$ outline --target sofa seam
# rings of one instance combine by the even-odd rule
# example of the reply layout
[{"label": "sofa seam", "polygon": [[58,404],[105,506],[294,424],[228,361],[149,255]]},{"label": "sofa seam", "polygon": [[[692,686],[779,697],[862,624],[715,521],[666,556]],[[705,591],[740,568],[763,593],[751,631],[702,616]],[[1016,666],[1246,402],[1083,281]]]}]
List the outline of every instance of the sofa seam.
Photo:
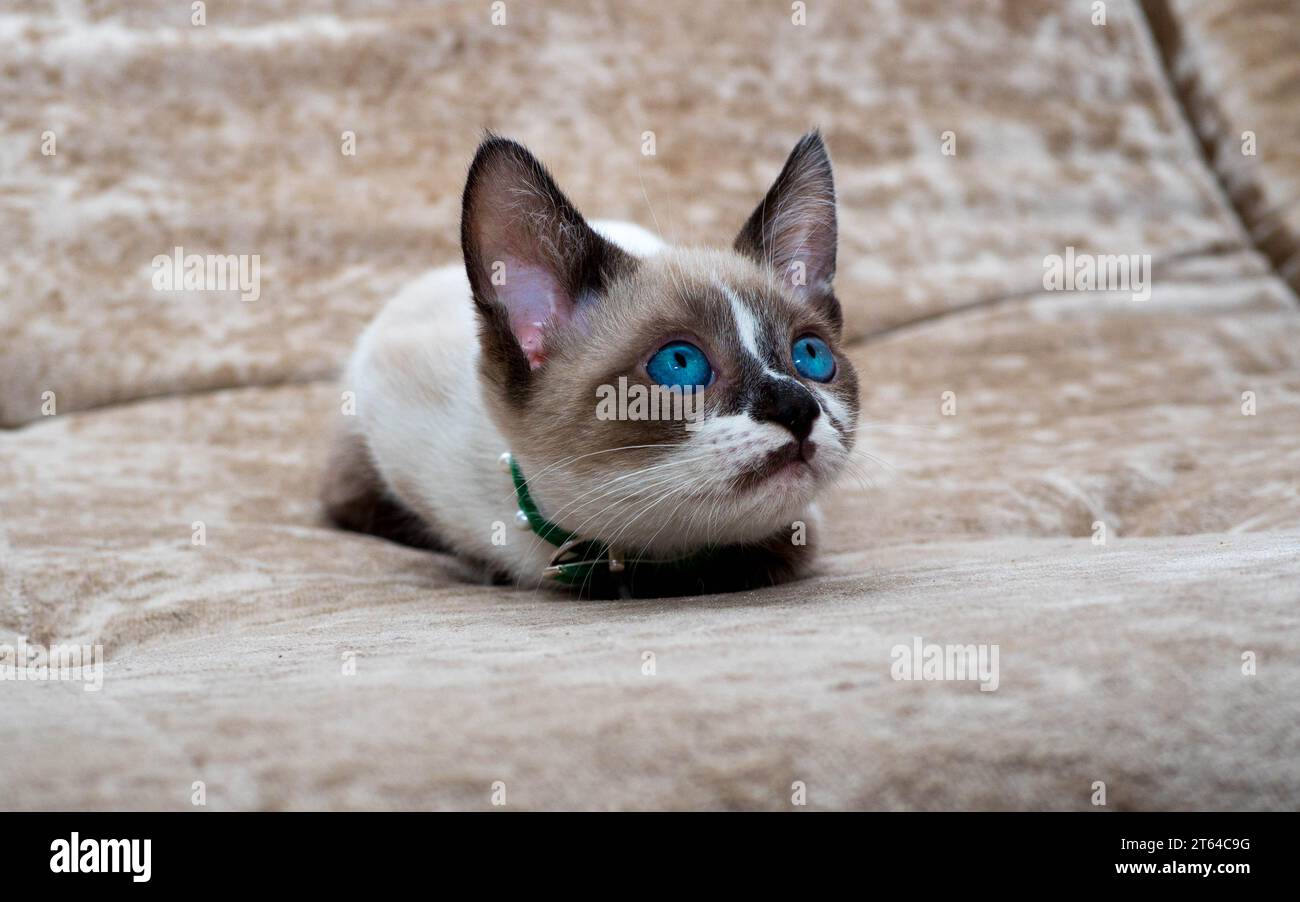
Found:
[{"label": "sofa seam", "polygon": [[[1165,88],[1156,94],[1174,113],[1174,126],[1182,135],[1182,145],[1191,147],[1190,162],[1199,165],[1209,184],[1213,186],[1226,225],[1236,232],[1237,244],[1231,247],[1215,241],[1204,247],[1177,252],[1164,258],[1160,265],[1164,266],[1198,257],[1243,251],[1257,253],[1266,263],[1267,274],[1277,282],[1291,301],[1300,307],[1300,297],[1278,270],[1273,259],[1253,240],[1241,211],[1232,200],[1221,177],[1207,156],[1204,142],[1192,123],[1184,99],[1173,78],[1162,46],[1155,36],[1148,7],[1167,0],[1137,0],[1138,14],[1132,17],[1135,40],[1139,50],[1145,54],[1151,76]],[[1037,287],[1003,292],[996,295],[977,299],[873,330],[844,343],[846,349],[869,345],[877,340],[955,316],[993,307],[1007,301],[1024,300],[1041,292]]]},{"label": "sofa seam", "polygon": [[[1172,106],[1178,113],[1179,126],[1195,149],[1195,155],[1217,189],[1222,204],[1229,213],[1245,245],[1260,255],[1268,264],[1269,270],[1281,284],[1293,303],[1300,307],[1300,294],[1282,275],[1277,266],[1277,261],[1254,240],[1250,227],[1209,153],[1209,142],[1195,126],[1189,106],[1189,96],[1180,86],[1173,73],[1174,57],[1180,44],[1179,23],[1167,0],[1138,0],[1142,32],[1155,69],[1164,83]],[[1168,26],[1174,40],[1173,45],[1161,40],[1154,25],[1156,17]]]}]

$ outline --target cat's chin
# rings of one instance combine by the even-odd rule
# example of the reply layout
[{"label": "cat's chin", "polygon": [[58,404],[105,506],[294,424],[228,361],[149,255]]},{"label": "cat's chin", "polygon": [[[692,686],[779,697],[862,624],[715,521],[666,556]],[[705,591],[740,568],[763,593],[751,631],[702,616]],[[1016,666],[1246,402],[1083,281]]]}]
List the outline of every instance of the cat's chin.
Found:
[{"label": "cat's chin", "polygon": [[797,457],[780,456],[768,459],[758,466],[741,474],[735,481],[736,492],[741,496],[766,493],[770,495],[797,494],[817,484],[817,474],[811,464]]},{"label": "cat's chin", "polygon": [[644,492],[609,503],[610,488],[600,488],[625,477],[603,478],[593,482],[560,481],[539,487],[543,508],[561,512],[557,524],[582,538],[602,540],[629,554],[641,552],[658,557],[675,557],[708,547],[762,543],[795,532],[818,495],[839,476],[846,452],[828,443],[811,454],[783,446],[742,463],[732,459],[681,477],[683,484],[651,481]]},{"label": "cat's chin", "polygon": [[642,529],[624,532],[622,539],[624,546],[658,556],[672,556],[692,553],[705,547],[760,543],[792,532],[816,498],[824,483],[808,465],[803,463],[782,466],[759,480],[721,496],[712,494],[691,499],[675,512]]}]

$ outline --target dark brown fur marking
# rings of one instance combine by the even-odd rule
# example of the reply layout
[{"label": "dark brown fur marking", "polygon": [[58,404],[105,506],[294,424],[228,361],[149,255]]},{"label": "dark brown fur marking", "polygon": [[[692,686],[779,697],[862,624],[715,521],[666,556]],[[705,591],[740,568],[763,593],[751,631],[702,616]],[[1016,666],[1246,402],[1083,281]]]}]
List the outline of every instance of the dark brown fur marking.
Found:
[{"label": "dark brown fur marking", "polygon": [[721,547],[713,550],[699,566],[677,570],[663,567],[639,567],[635,558],[628,559],[624,573],[614,575],[600,570],[585,584],[575,587],[582,596],[592,598],[646,598],[728,593],[768,587],[788,582],[805,574],[815,557],[814,544],[794,545],[789,532],[784,530],[761,542]]},{"label": "dark brown fur marking", "polygon": [[388,493],[372,461],[369,449],[362,437],[340,430],[331,449],[322,494],[322,502],[331,521],[342,528],[383,538],[411,547],[436,551],[449,551],[425,522]]}]

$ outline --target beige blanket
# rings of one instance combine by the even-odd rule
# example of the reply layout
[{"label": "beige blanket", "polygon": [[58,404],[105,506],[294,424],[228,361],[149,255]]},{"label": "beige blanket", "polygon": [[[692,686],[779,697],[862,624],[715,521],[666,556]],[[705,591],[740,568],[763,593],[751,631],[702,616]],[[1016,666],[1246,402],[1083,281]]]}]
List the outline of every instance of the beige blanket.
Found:
[{"label": "beige blanket", "polygon": [[[200,791],[207,808],[727,808],[1068,809],[1107,809],[1293,809],[1300,805],[1300,157],[1300,61],[1291,44],[1300,22],[1288,3],[1240,3],[1219,16],[1192,2],[1108,3],[1103,25],[1087,4],[807,3],[805,24],[784,4],[508,2],[500,25],[489,3],[423,4],[379,12],[366,2],[207,4],[206,25],[192,25],[190,5],[148,0],[54,10],[22,2],[0,14],[0,635],[0,642],[102,644],[103,682],[0,680],[0,808],[192,808]],[[821,572],[800,584],[733,596],[606,604],[463,583],[448,559],[329,529],[315,500],[341,399],[332,379],[359,330],[397,286],[430,265],[456,259],[460,181],[483,126],[529,143],[588,215],[635,220],[681,243],[728,241],[799,133],[821,125],[836,164],[842,230],[838,282],[863,391],[862,457],[874,486],[850,481],[828,501]],[[260,293],[154,290],[153,259],[183,252],[260,256]],[[1074,254],[1150,255],[1150,293],[1044,290],[1045,258]],[[997,690],[966,680],[895,680],[896,647],[925,643],[998,647]]]}]

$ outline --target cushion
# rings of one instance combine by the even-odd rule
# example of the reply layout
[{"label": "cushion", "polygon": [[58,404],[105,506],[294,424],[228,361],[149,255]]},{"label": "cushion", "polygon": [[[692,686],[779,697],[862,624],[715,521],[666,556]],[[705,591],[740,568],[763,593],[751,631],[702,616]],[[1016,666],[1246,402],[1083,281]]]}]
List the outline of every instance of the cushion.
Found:
[{"label": "cushion", "polygon": [[[1233,87],[1248,46],[1192,9],[1111,4],[1104,27],[1079,10],[1043,2],[874,12],[854,2],[808,4],[806,26],[781,9],[732,18],[677,0],[639,9],[598,3],[510,4],[504,27],[473,4],[421,15],[350,2],[288,11],[264,1],[208,11],[206,27],[190,27],[188,8],[153,2],[111,5],[79,18],[17,11],[1,120],[15,190],[0,193],[7,250],[0,293],[0,641],[102,643],[104,685],[0,682],[12,735],[0,765],[0,807],[190,809],[197,780],[211,809],[491,809],[495,782],[518,809],[788,809],[800,781],[810,809],[1093,809],[1099,780],[1109,809],[1288,809],[1300,805],[1300,676],[1296,600],[1300,576],[1300,309],[1279,257],[1248,228],[1228,170],[1203,157],[1192,102],[1165,61],[1201,71],[1197,97],[1250,119],[1254,94]],[[681,242],[728,243],[801,130],[820,123],[835,161],[841,218],[839,289],[864,403],[855,473],[825,500],[818,572],[797,583],[733,595],[603,603],[468,582],[454,559],[331,528],[316,500],[341,399],[334,377],[356,335],[396,287],[431,264],[456,259],[460,180],[483,125],[528,142],[587,214],[631,219]],[[188,253],[259,253],[262,293],[154,291],[151,260],[180,245]],[[1151,295],[1044,289],[1045,258],[1075,252],[1151,255]],[[896,650],[915,642],[998,647],[998,682],[895,680]],[[1256,128],[1295,129],[1295,108],[1275,103]],[[1168,17],[1184,25],[1179,45],[1163,45]],[[36,135],[54,131],[58,153],[43,157]],[[1266,165],[1300,176],[1283,154]]]}]

